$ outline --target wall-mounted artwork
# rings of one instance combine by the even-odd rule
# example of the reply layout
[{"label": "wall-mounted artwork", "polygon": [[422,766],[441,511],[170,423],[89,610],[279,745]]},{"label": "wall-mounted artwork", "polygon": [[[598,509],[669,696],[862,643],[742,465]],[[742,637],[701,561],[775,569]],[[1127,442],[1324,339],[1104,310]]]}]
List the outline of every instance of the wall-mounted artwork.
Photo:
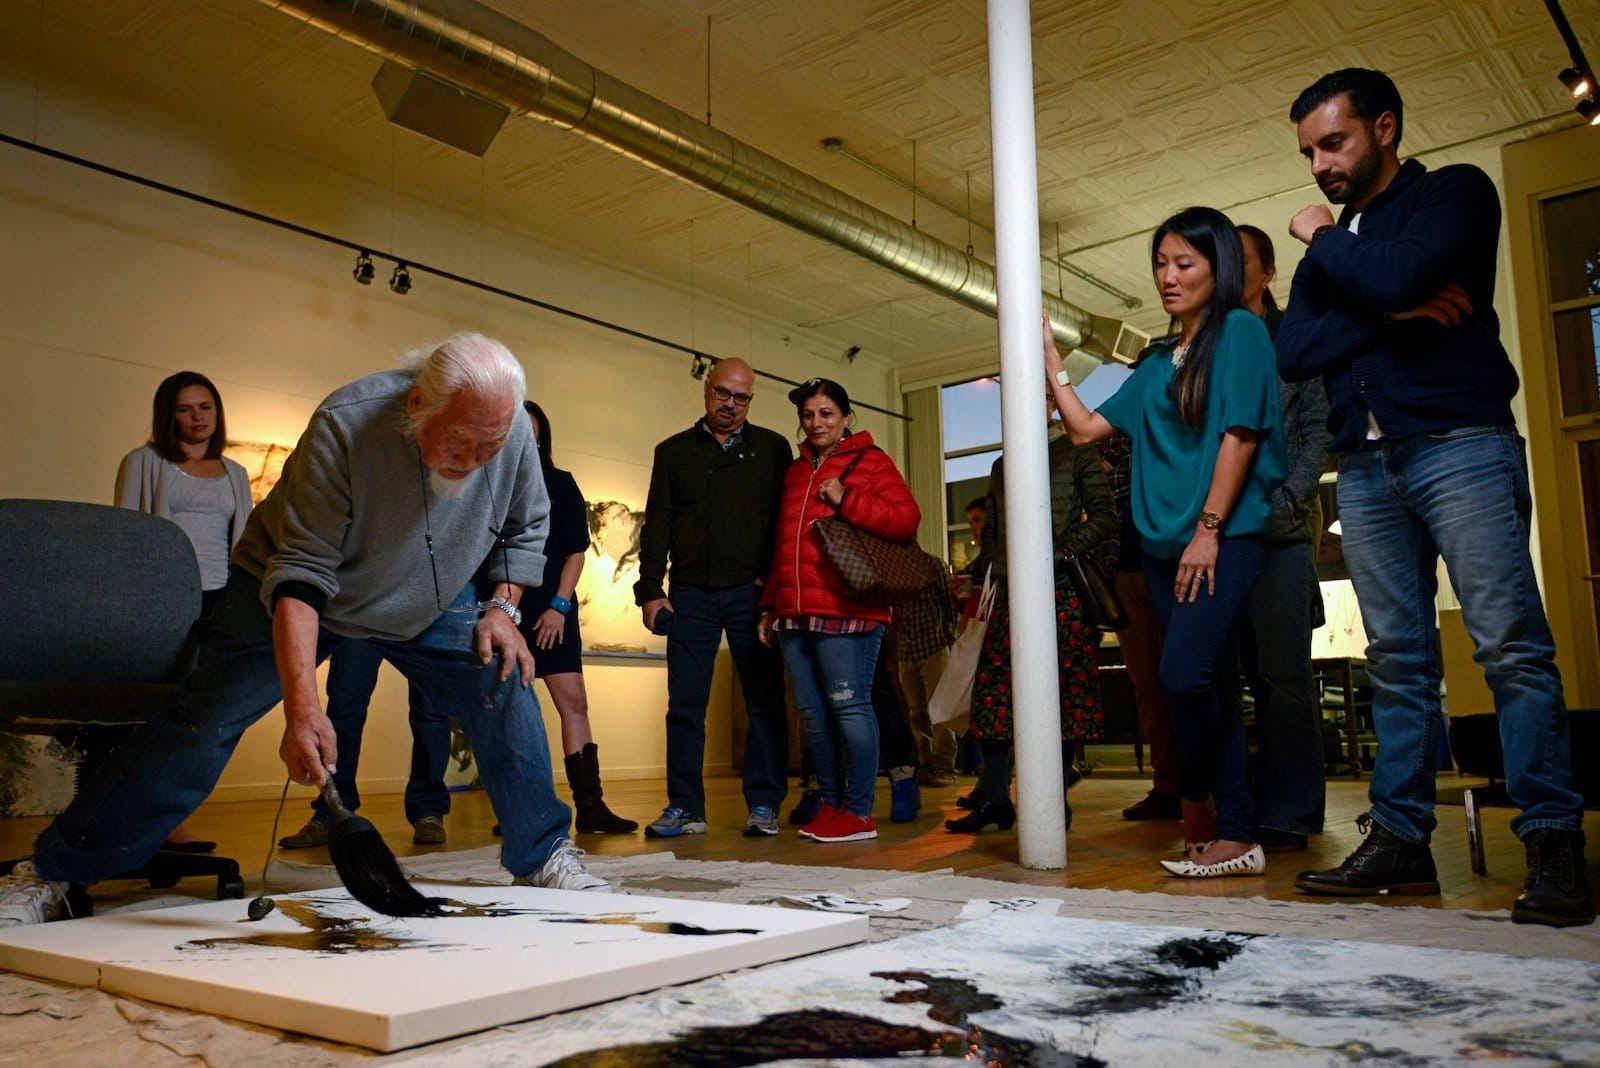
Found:
[{"label": "wall-mounted artwork", "polygon": [[243,901],[224,901],[0,930],[0,960],[10,970],[385,1051],[404,1048],[719,974],[860,942],[868,936],[866,917],[781,908],[517,887],[421,883],[422,892],[449,898],[445,917],[401,920],[377,917],[340,890],[278,896],[276,910],[258,923],[245,921]]},{"label": "wall-mounted artwork", "polygon": [[252,505],[259,505],[279,479],[284,463],[292,451],[292,447],[274,443],[229,441],[224,450],[224,456],[240,464],[250,476]]},{"label": "wall-mounted artwork", "polygon": [[616,654],[660,654],[665,652],[665,638],[650,633],[643,626],[639,608],[635,605],[633,586],[638,581],[640,540],[644,519],[644,512],[616,499],[587,502],[590,547],[576,592],[585,651]]}]

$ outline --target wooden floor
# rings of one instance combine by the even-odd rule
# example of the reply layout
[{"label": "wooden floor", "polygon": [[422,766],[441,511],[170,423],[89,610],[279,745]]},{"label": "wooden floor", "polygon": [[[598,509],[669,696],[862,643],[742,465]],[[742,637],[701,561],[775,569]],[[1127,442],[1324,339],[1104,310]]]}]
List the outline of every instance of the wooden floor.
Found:
[{"label": "wooden floor", "polygon": [[[1018,865],[1016,832],[991,829],[978,836],[945,833],[942,821],[959,813],[953,802],[973,784],[969,778],[950,788],[923,790],[923,813],[908,825],[888,822],[887,782],[880,779],[878,840],[825,846],[797,836],[787,824],[777,838],[746,839],[740,834],[745,813],[737,778],[721,777],[707,781],[710,833],[668,840],[646,839],[641,832],[626,836],[584,835],[577,840],[590,854],[607,856],[669,851],[684,859],[739,860],[912,871],[952,868],[961,873],[1025,884],[1312,901],[1296,892],[1292,880],[1303,868],[1336,866],[1360,840],[1353,819],[1366,809],[1366,784],[1343,779],[1328,783],[1327,831],[1306,852],[1270,855],[1266,877],[1193,881],[1168,877],[1157,865],[1158,858],[1177,856],[1182,844],[1178,822],[1137,823],[1121,820],[1120,810],[1144,795],[1149,781],[1098,772],[1071,789],[1075,820],[1068,837],[1068,867],[1063,871],[1032,871]],[[1525,870],[1521,847],[1509,830],[1512,809],[1487,809],[1484,816],[1488,874],[1479,877],[1469,870],[1463,808],[1441,804],[1433,851],[1443,888],[1440,898],[1393,898],[1393,902],[1459,909],[1507,909],[1521,886]],[[446,846],[414,847],[399,795],[364,796],[363,815],[372,820],[398,855],[491,845],[492,812],[482,792],[455,793]],[[239,860],[249,885],[258,878],[269,842],[276,802],[207,803],[189,821],[194,831],[219,842],[219,852]],[[664,805],[664,782],[658,779],[608,783],[606,798],[616,812],[645,823]],[[46,817],[0,818],[0,856],[26,855]],[[297,829],[310,812],[302,802],[292,802],[283,814],[280,835]],[[1441,793],[1472,783],[1449,772],[1440,776]],[[1590,880],[1600,884],[1597,849],[1589,849]],[[1600,819],[1591,813],[1587,827],[1591,843],[1600,838]],[[285,855],[310,860],[325,858],[325,850],[307,850]]]}]

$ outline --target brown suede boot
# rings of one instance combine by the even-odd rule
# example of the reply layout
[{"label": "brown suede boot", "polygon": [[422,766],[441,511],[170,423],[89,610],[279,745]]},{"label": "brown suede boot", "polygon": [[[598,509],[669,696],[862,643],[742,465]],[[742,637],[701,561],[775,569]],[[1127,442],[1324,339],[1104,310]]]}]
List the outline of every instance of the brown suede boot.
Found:
[{"label": "brown suede boot", "polygon": [[575,825],[578,833],[630,833],[638,829],[638,822],[619,817],[610,811],[603,800],[596,743],[587,743],[579,753],[565,756],[565,767],[573,797],[576,812]]}]

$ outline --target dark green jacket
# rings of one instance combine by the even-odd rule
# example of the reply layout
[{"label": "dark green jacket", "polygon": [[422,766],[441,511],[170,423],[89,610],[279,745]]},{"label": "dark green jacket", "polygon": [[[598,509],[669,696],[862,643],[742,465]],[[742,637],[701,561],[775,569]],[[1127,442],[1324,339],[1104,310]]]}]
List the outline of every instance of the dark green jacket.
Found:
[{"label": "dark green jacket", "polygon": [[[1112,489],[1100,461],[1099,451],[1092,446],[1074,446],[1066,435],[1053,428],[1048,448],[1054,556],[1056,560],[1055,580],[1058,585],[1066,579],[1061,564],[1065,551],[1084,555],[1117,532],[1119,519]],[[1004,503],[1003,456],[994,462],[985,508],[986,516],[981,549],[994,560],[993,573],[997,580],[1006,575],[1006,548],[1003,527]]]},{"label": "dark green jacket", "polygon": [[751,583],[765,577],[772,560],[774,527],[781,501],[784,476],[794,454],[783,436],[746,422],[738,440],[726,450],[701,423],[664,440],[656,446],[640,546],[640,578],[633,587],[638,605],[663,597],[669,561],[672,583],[720,589]]}]

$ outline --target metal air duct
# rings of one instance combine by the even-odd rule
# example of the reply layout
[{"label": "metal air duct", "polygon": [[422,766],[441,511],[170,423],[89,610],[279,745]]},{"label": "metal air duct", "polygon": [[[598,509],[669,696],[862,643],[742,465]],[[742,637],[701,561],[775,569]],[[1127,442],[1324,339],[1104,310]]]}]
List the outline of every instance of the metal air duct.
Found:
[{"label": "metal air duct", "polygon": [[[997,313],[996,275],[990,266],[586,64],[536,32],[474,0],[258,0],[390,60],[415,67],[510,109],[572,129],[596,142],[837,245],[991,316]],[[1111,358],[1121,324],[1115,319],[1096,316],[1047,293],[1042,296],[1060,344]],[[1075,377],[1093,367],[1093,361],[1079,359]]]}]

